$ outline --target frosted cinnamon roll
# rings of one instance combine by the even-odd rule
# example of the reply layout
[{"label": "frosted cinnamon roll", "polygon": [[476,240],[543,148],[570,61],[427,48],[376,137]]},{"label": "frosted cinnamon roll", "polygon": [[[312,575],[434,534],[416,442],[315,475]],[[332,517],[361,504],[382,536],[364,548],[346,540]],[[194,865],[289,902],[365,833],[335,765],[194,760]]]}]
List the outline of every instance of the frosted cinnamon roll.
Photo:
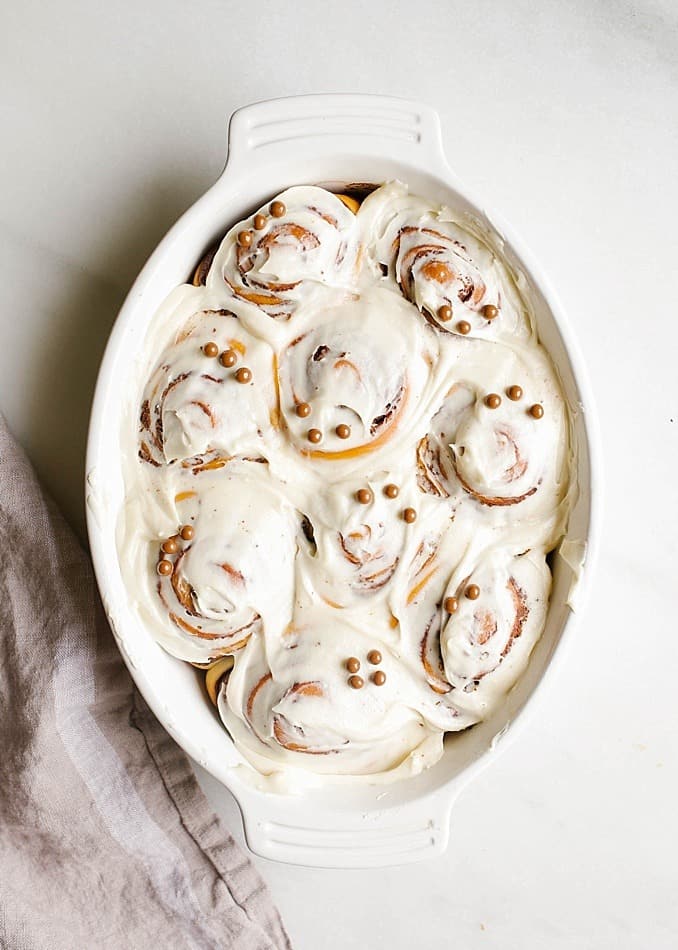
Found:
[{"label": "frosted cinnamon roll", "polygon": [[208,288],[219,291],[225,288],[239,299],[256,306],[273,318],[287,320],[295,310],[319,289],[349,286],[353,282],[359,261],[359,246],[354,213],[356,202],[345,201],[321,187],[297,186],[287,190],[236,226],[226,235],[211,264],[206,281]]},{"label": "frosted cinnamon roll", "polygon": [[[321,639],[322,616],[314,615],[290,633],[290,644],[265,653],[261,640],[252,640],[237,660],[234,670],[218,698],[220,715],[241,750],[264,770],[283,765],[337,775],[368,775],[394,769],[424,743],[440,739],[413,707],[417,690],[406,669],[399,669],[396,658],[387,656],[382,648],[379,665],[371,664],[366,656],[374,651],[375,640],[348,625],[335,622],[332,639]],[[358,673],[351,674],[346,665],[351,658],[360,664]],[[379,685],[373,680],[377,669],[381,670],[385,680]]]},{"label": "frosted cinnamon roll", "polygon": [[[267,631],[283,630],[291,618],[294,583],[294,566],[300,518],[263,471],[267,467],[253,462],[232,462],[222,471],[196,479],[178,478],[173,496],[166,498],[166,522],[175,526],[175,531],[147,544],[153,567],[156,613],[165,618],[163,644],[173,654],[202,663],[242,648],[253,634],[261,634],[265,623]],[[228,505],[223,504],[224,491],[228,496]]]},{"label": "frosted cinnamon roll", "polygon": [[281,406],[287,429],[299,451],[308,458],[334,463],[363,456],[387,445],[403,427],[403,420],[425,390],[437,355],[436,342],[423,336],[407,307],[393,304],[389,294],[372,288],[358,297],[323,312],[311,328],[292,339],[280,355],[278,372]]},{"label": "frosted cinnamon roll", "polygon": [[177,463],[196,472],[221,467],[235,454],[259,454],[262,449],[262,432],[270,427],[270,418],[276,407],[273,351],[269,345],[249,333],[233,312],[225,309],[204,309],[192,314],[171,344],[167,346],[144,388],[139,415],[138,453],[141,460],[155,466]]},{"label": "frosted cinnamon roll", "polygon": [[410,564],[407,593],[395,609],[401,630],[400,649],[418,671],[424,687],[418,707],[429,725],[449,731],[456,731],[476,722],[514,685],[525,666],[545,621],[550,585],[550,574],[542,551],[527,551],[516,555],[503,548],[476,549],[472,539],[460,539],[453,524],[438,536],[431,534],[420,543]]},{"label": "frosted cinnamon roll", "polygon": [[492,410],[491,396],[473,397],[473,405],[468,405],[452,423],[455,432],[450,447],[454,472],[464,491],[485,506],[512,506],[520,503],[537,492],[550,457],[544,439],[540,437],[535,420],[524,408],[518,409],[505,402],[506,409]]},{"label": "frosted cinnamon roll", "polygon": [[433,209],[430,204],[412,195],[400,183],[393,183],[373,193],[364,203],[361,213],[365,225],[375,237],[369,245],[373,263],[394,283],[405,298],[415,306],[430,324],[443,333],[491,339],[504,334],[514,334],[524,319],[523,314],[515,309],[516,294],[508,281],[503,288],[495,254],[478,233],[462,227],[445,208]]},{"label": "frosted cinnamon roll", "polygon": [[334,609],[353,607],[377,596],[386,597],[403,555],[407,534],[407,525],[398,513],[393,501],[384,493],[389,478],[383,476],[369,480],[349,479],[328,498],[314,506],[313,538],[314,547],[310,558],[304,558],[300,564],[304,586],[309,593],[315,593],[323,603]]},{"label": "frosted cinnamon roll", "polygon": [[455,690],[455,702],[459,708],[480,716],[498,695],[502,695],[513,685],[524,668],[545,622],[551,578],[543,553],[530,551],[515,557],[504,551],[492,551],[483,557],[467,578],[462,579],[447,595],[455,598],[457,606],[445,621],[439,638],[445,678]]},{"label": "frosted cinnamon roll", "polygon": [[463,369],[466,380],[453,384],[430,423],[429,431],[416,445],[417,484],[422,493],[453,502],[470,501],[487,514],[495,509],[494,523],[542,518],[545,528],[558,513],[567,488],[567,443],[562,437],[566,424],[562,400],[551,378],[542,376],[543,361],[535,356],[527,367],[523,356],[498,348],[485,360],[482,347],[476,345]]},{"label": "frosted cinnamon roll", "polygon": [[536,421],[523,406],[517,407],[507,400],[494,409],[493,398],[502,399],[496,394],[479,393],[472,387],[461,384],[454,387],[432,420],[431,432],[422,438],[417,446],[418,485],[423,492],[447,498],[460,487],[481,504],[490,507],[516,505],[533,495],[538,489],[548,465],[550,452],[548,444],[541,436]]}]

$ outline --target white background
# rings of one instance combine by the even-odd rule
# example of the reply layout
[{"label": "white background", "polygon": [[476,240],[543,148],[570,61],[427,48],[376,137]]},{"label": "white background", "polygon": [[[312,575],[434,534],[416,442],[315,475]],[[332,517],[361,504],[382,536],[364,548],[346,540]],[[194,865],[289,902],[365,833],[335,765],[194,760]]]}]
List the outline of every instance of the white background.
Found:
[{"label": "white background", "polygon": [[[676,622],[678,443],[678,238],[678,7],[673,0],[597,0],[421,3],[380,0],[332,4],[229,0],[126,2],[5,0],[0,45],[0,135],[2,139],[0,406],[76,529],[84,525],[81,489],[87,417],[98,362],[117,310],[144,260],[173,220],[214,181],[224,163],[227,119],[233,108],[256,99],[301,92],[370,91],[420,98],[439,110],[449,162],[472,190],[510,221],[539,258],[566,305],[590,369],[599,411],[606,471],[604,541],[593,596],[559,677],[521,738],[465,791],[453,812],[451,842],[447,856],[422,865],[367,872],[310,871],[258,861],[299,950],[371,948],[675,948],[678,944],[678,626]],[[235,805],[209,786],[231,830],[242,837]]]}]

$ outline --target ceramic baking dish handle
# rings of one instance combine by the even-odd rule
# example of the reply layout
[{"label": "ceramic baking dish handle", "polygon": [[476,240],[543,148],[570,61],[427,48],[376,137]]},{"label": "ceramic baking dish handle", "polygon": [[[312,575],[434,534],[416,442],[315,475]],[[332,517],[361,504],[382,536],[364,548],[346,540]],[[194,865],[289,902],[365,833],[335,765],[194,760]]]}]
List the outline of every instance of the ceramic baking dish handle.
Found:
[{"label": "ceramic baking dish handle", "polygon": [[270,159],[289,158],[299,161],[300,153],[315,157],[349,153],[385,155],[396,151],[399,159],[433,171],[447,169],[441,143],[440,120],[434,109],[416,102],[392,97],[356,94],[327,95],[321,94],[277,99],[250,105],[235,112],[230,121],[227,171],[266,165]]},{"label": "ceramic baking dish handle", "polygon": [[[250,849],[257,854],[272,860],[311,867],[344,868],[380,867],[414,862],[440,854],[446,849],[449,832],[450,812],[456,796],[455,790],[449,786],[431,795],[403,804],[357,812],[312,807],[304,797],[248,794],[242,808],[246,838]],[[385,790],[384,799],[389,798],[389,792]]]}]

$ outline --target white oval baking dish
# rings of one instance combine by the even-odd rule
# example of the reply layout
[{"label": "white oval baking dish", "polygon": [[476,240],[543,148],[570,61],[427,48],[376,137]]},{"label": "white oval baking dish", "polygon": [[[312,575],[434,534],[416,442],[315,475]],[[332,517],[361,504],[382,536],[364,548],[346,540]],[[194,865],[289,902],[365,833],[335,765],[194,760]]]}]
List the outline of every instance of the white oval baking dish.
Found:
[{"label": "white oval baking dish", "polygon": [[[590,576],[597,535],[600,470],[591,396],[582,362],[564,313],[543,273],[510,229],[476,203],[450,169],[442,151],[439,118],[432,109],[411,101],[368,95],[316,95],[261,102],[239,110],[230,119],[227,165],[217,183],[184,214],[156,249],[132,287],[111,334],[99,375],[90,422],[86,485],[88,529],[96,575],[108,618],[123,656],[140,691],[166,729],[193,758],[231,790],[241,809],[248,844],[253,851],[270,859],[308,866],[345,867],[381,866],[418,860],[446,849],[451,809],[459,792],[526,718],[573,629],[571,603],[580,606]],[[508,260],[525,276],[540,336],[559,370],[567,398],[573,408],[579,494],[570,518],[568,547],[575,557],[555,555],[553,589],[546,628],[526,671],[501,708],[490,719],[448,739],[442,761],[419,776],[389,785],[324,788],[293,796],[259,792],[245,779],[240,757],[206,697],[197,672],[166,654],[142,628],[129,605],[116,556],[116,523],[123,497],[119,442],[125,381],[134,377],[135,361],[151,318],[169,290],[188,279],[201,254],[234,223],[272,195],[293,184],[315,183],[379,182],[394,178],[405,180],[414,192],[475,215],[502,235]]]}]

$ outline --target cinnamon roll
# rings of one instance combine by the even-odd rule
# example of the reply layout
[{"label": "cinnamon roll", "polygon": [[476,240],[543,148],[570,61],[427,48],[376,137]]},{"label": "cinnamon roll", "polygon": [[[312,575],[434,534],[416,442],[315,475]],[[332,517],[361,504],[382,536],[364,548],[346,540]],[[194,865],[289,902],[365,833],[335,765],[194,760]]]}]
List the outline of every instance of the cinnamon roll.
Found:
[{"label": "cinnamon roll", "polygon": [[[178,473],[169,494],[164,497],[165,524],[173,526],[160,538],[147,541],[154,595],[148,605],[162,621],[162,643],[172,654],[203,663],[241,649],[253,634],[284,629],[290,621],[294,586],[294,565],[299,527],[298,515],[256,462],[233,461],[222,471],[196,478]],[[229,504],[222,503],[226,491]]]},{"label": "cinnamon roll", "polygon": [[368,598],[386,597],[401,560],[406,543],[407,526],[402,518],[394,517],[394,504],[383,492],[388,479],[383,476],[369,481],[349,480],[342,484],[342,490],[335,493],[323,503],[316,504],[313,528],[315,548],[310,558],[301,560],[302,574],[306,588],[318,595],[323,602],[336,610],[358,605]]},{"label": "cinnamon roll", "polygon": [[[249,333],[234,312],[220,308],[199,310],[191,314],[171,344],[164,351],[145,385],[139,413],[138,453],[141,460],[153,466],[177,464],[196,472],[221,467],[234,455],[259,455],[263,447],[263,433],[270,428],[277,404],[274,382],[274,356],[270,345]],[[249,375],[249,382],[241,385],[238,376],[245,369]]]},{"label": "cinnamon roll", "polygon": [[[349,626],[337,622],[332,639],[321,639],[322,615],[314,615],[295,632],[292,645],[265,652],[261,639],[253,639],[239,657],[227,684],[221,688],[218,701],[220,715],[242,752],[264,770],[284,766],[335,775],[370,775],[396,768],[401,762],[432,741],[439,746],[441,738],[406,700],[414,701],[417,690],[406,669],[399,667],[396,656],[382,655],[380,667],[386,680],[380,687],[371,681],[367,656],[375,641]],[[362,657],[360,687],[348,686],[347,656]]]},{"label": "cinnamon roll", "polygon": [[501,547],[473,551],[473,545],[462,545],[452,527],[438,537],[430,536],[420,544],[410,565],[407,593],[395,608],[401,632],[400,649],[418,671],[422,687],[419,709],[429,725],[455,732],[477,721],[514,685],[524,668],[544,624],[550,586],[550,573],[542,551],[526,551],[517,555]]},{"label": "cinnamon roll", "polygon": [[[567,488],[568,449],[562,434],[567,428],[562,400],[542,358],[535,353],[526,363],[523,355],[496,345],[492,354],[485,355],[484,346],[474,343],[462,369],[466,378],[453,384],[431,421],[428,433],[419,440],[415,450],[418,488],[421,492],[449,502],[456,509],[460,503],[470,503],[490,525],[523,523],[532,530],[536,521],[540,521],[546,540],[558,531]],[[538,406],[539,416],[531,414],[534,406]],[[515,379],[521,379],[523,386],[512,384]],[[488,375],[493,391],[488,392]]]},{"label": "cinnamon roll", "polygon": [[535,334],[523,285],[482,225],[409,194],[405,185],[389,182],[361,201],[314,186],[292,187],[234,226],[198,266],[192,286],[176,290],[156,315],[139,355],[139,385],[130,386],[128,419],[122,441],[126,494],[119,532],[119,558],[131,598],[143,624],[171,654],[204,669],[206,692],[245,759],[262,773],[381,780],[416,773],[441,757],[444,735],[466,729],[492,713],[517,681],[545,624],[551,577],[546,557],[563,535],[575,486],[571,477],[570,417],[555,370]]},{"label": "cinnamon roll", "polygon": [[[551,577],[542,552],[528,551],[518,556],[502,551],[491,551],[479,562],[476,568],[453,589],[459,608],[445,620],[440,637],[440,645],[445,677],[455,691],[455,703],[460,708],[479,716],[497,695],[502,695],[511,688],[524,668],[545,622]],[[472,600],[468,595],[469,591],[474,594],[478,595]]]},{"label": "cinnamon roll", "polygon": [[[310,459],[336,463],[359,458],[389,445],[405,428],[404,423],[425,391],[437,354],[436,341],[426,338],[406,307],[393,302],[388,294],[376,287],[317,316],[314,326],[292,339],[281,354],[278,372],[281,406],[287,429],[300,453]],[[317,443],[308,439],[311,427],[321,436]]]},{"label": "cinnamon roll", "polygon": [[374,268],[382,271],[435,329],[446,334],[489,339],[517,334],[526,318],[521,307],[516,307],[517,295],[510,279],[499,280],[503,268],[477,228],[462,228],[447,209],[434,209],[426,202],[409,194],[406,188],[397,182],[377,190],[365,200],[361,213],[374,237],[369,246]]},{"label": "cinnamon roll", "polygon": [[272,318],[286,321],[299,306],[327,288],[347,287],[352,283],[359,263],[359,243],[355,220],[356,202],[346,201],[320,187],[298,186],[285,191],[250,217],[236,225],[225,237],[211,264],[207,280],[207,287],[218,292],[225,288],[237,298],[259,308]]}]

